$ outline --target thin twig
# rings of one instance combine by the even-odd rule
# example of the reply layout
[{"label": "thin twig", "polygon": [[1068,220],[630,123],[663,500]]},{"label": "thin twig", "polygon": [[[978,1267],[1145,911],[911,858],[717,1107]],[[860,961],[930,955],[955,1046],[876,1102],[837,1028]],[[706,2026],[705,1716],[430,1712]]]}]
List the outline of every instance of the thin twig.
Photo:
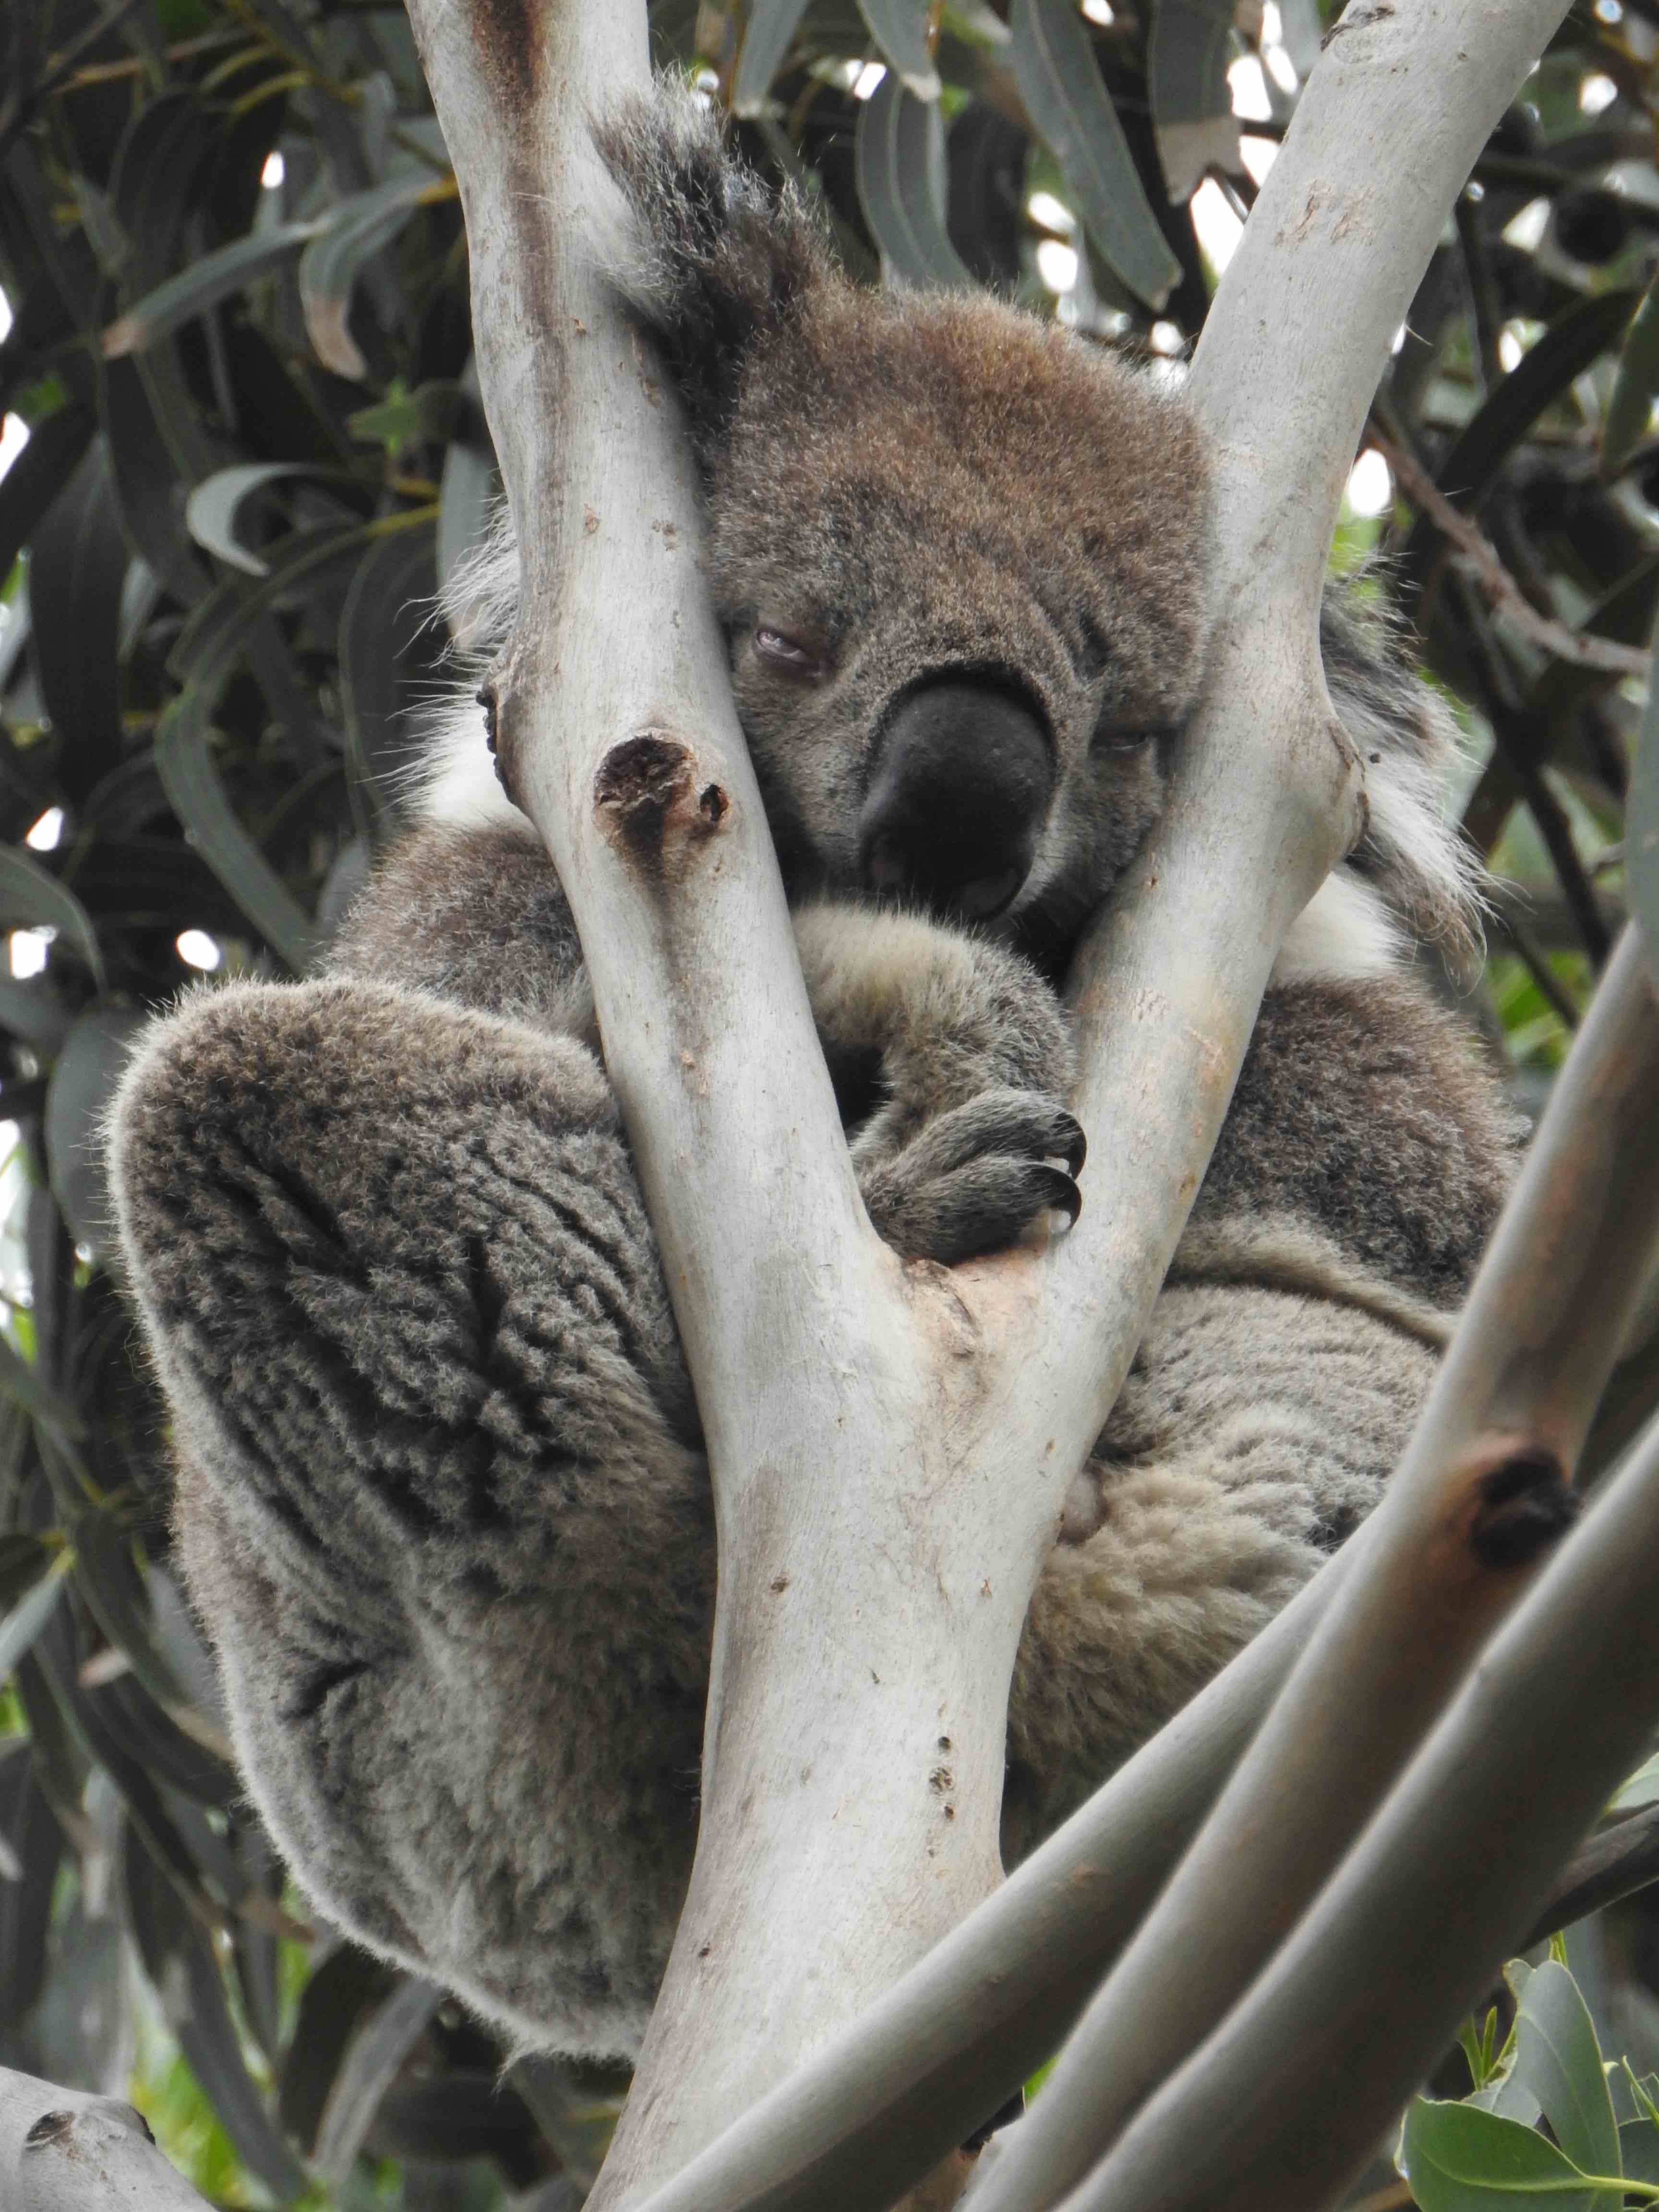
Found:
[{"label": "thin twig", "polygon": [[1498,927],[1528,969],[1541,995],[1571,1033],[1577,1029],[1580,1012],[1551,967],[1546,952],[1533,939],[1529,931],[1515,913],[1504,913],[1498,917]]},{"label": "thin twig", "polygon": [[1612,674],[1647,678],[1650,657],[1645,650],[1577,630],[1534,608],[1483,530],[1455,506],[1414,457],[1373,422],[1368,435],[1387,462],[1403,495],[1447,542],[1453,566],[1480,589],[1490,605],[1539,648],[1569,664]]},{"label": "thin twig", "polygon": [[1573,1923],[1659,1882],[1659,1804],[1654,1804],[1593,1835],[1579,1848],[1561,1875],[1550,1898],[1516,1948],[1525,1951]]},{"label": "thin twig", "polygon": [[1489,392],[1501,379],[1504,372],[1498,349],[1501,309],[1485,241],[1480,231],[1480,205],[1465,189],[1455,203],[1455,223],[1468,280],[1483,380]]}]

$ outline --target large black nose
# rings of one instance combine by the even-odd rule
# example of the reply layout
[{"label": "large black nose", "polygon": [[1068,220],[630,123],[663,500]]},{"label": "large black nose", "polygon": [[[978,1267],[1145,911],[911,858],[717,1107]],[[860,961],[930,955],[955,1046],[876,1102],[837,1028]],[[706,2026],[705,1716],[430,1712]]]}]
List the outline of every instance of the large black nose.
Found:
[{"label": "large black nose", "polygon": [[996,915],[1011,902],[1029,873],[1052,793],[1054,766],[1047,732],[1032,709],[1006,692],[967,680],[939,679],[920,686],[904,699],[887,725],[860,821],[860,866],[863,883],[873,891],[908,893],[936,908],[980,920]]}]

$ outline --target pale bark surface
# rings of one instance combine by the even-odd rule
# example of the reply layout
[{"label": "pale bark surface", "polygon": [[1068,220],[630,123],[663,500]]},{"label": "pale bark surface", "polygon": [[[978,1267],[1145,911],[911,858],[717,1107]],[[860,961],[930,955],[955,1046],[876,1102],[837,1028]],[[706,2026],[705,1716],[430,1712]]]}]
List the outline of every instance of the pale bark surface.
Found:
[{"label": "pale bark surface", "polygon": [[162,2155],[137,2111],[114,2099],[52,2086],[22,2074],[0,2069],[0,2204],[6,2212],[201,2212],[205,2202]]},{"label": "pale bark surface", "polygon": [[[521,623],[495,686],[507,781],[546,838],[578,919],[613,1078],[659,1234],[710,1449],[721,1555],[699,1855],[687,1908],[623,2129],[594,2201],[607,2204],[665,2177],[956,1923],[994,1885],[1006,1684],[1027,1601],[1069,1483],[1114,1400],[1216,1137],[1281,934],[1358,828],[1362,780],[1328,714],[1315,644],[1323,555],[1367,402],[1451,197],[1562,8],[1444,0],[1354,14],[1311,88],[1214,312],[1193,383],[1218,439],[1222,601],[1213,679],[1161,830],[1079,960],[1082,1121],[1097,1136],[1082,1221],[1055,1246],[954,1271],[902,1267],[863,1221],[785,923],[781,889],[694,561],[696,507],[672,404],[596,273],[592,240],[607,195],[586,136],[586,104],[645,79],[644,11],[556,0],[517,8],[415,2],[411,12],[467,210],[481,381],[526,558]],[[1422,88],[1389,90],[1403,57],[1444,82],[1425,145]],[[929,1778],[948,1740],[956,1786],[948,1820]]]}]

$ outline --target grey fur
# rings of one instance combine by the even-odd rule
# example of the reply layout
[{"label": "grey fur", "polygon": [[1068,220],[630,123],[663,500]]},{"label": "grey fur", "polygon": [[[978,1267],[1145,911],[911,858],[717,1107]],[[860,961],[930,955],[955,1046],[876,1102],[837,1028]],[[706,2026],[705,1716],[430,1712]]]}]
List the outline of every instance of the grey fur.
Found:
[{"label": "grey fur", "polygon": [[[152,1030],[122,1090],[110,1139],[112,1181],[132,1290],[176,1422],[179,1555],[216,1652],[249,1787],[309,1893],[370,1946],[445,1980],[528,2044],[601,2055],[637,2047],[690,1869],[714,1568],[711,1504],[695,1403],[601,1054],[574,927],[550,863],[494,800],[419,830],[370,884],[317,981],[199,992]],[[730,168],[696,112],[674,103],[606,137],[652,240],[639,285],[688,393],[709,483],[710,574],[793,896],[803,966],[872,1218],[900,1249],[946,1261],[1005,1243],[1076,1191],[1071,1042],[1051,975],[1159,807],[1166,751],[1202,677],[1205,593],[1202,449],[1178,402],[1115,364],[994,304],[860,295],[840,285],[805,215]],[[1006,1844],[1024,1850],[1261,1626],[1376,1501],[1503,1193],[1511,1138],[1498,1094],[1454,1024],[1387,960],[1388,921],[1429,932],[1466,926],[1469,881],[1426,807],[1443,727],[1376,640],[1339,616],[1332,678],[1380,763],[1389,799],[1346,893],[1384,952],[1333,975],[1305,951],[1268,997],[1216,1158],[1120,1403],[1068,1502],[1025,1629],[1011,1701]],[[1056,788],[1030,884],[988,929],[859,904],[851,827],[889,704],[921,676],[963,665],[1016,679],[1053,734]],[[824,672],[805,684],[757,654],[757,624],[810,634]],[[454,782],[483,762],[471,718],[447,739]]]}]

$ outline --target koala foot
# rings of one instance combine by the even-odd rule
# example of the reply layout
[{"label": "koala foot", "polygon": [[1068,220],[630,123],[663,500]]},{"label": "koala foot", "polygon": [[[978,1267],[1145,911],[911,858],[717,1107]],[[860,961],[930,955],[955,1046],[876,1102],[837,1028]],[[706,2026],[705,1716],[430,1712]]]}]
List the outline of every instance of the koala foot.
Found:
[{"label": "koala foot", "polygon": [[1084,1130],[1061,1103],[1040,1092],[996,1086],[937,1116],[897,1152],[868,1164],[854,1156],[866,1209],[880,1236],[904,1255],[949,1265],[1012,1244],[1038,1215],[1058,1209],[1075,1222],[1083,1204],[1077,1182],[1087,1151]]}]

